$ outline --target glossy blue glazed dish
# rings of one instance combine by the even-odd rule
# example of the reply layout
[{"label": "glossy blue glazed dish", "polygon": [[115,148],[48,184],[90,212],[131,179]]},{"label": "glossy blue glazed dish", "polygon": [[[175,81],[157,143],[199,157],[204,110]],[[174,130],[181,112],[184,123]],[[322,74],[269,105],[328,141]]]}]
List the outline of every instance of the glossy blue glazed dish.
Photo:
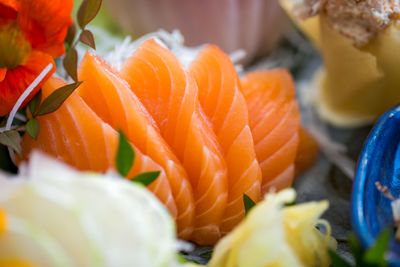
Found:
[{"label": "glossy blue glazed dish", "polygon": [[[393,227],[394,222],[391,207],[391,201],[384,196],[376,189],[375,182],[378,181],[383,185],[387,185],[394,197],[400,197],[400,106],[397,106],[384,114],[378,121],[369,135],[359,159],[352,191],[351,218],[353,229],[356,235],[363,247],[367,248],[373,245],[375,239],[382,231],[388,227]],[[400,266],[400,243],[395,241],[393,236],[390,241],[389,250],[387,256],[391,266]]]}]

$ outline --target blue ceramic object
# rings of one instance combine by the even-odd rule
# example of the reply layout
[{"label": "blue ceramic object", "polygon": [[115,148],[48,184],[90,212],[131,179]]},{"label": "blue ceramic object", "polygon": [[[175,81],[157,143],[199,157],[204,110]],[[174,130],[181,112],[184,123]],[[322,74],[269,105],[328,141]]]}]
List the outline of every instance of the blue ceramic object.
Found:
[{"label": "blue ceramic object", "polygon": [[[375,239],[382,231],[388,227],[393,227],[393,217],[391,207],[391,201],[384,196],[376,189],[375,182],[378,181],[383,185],[387,186],[395,197],[400,197],[400,106],[397,106],[386,113],[380,118],[370,134],[365,144],[359,159],[352,193],[351,216],[353,230],[363,246],[367,248],[373,245]],[[389,262],[391,266],[400,266],[400,243],[395,241],[393,236],[389,246]]]}]

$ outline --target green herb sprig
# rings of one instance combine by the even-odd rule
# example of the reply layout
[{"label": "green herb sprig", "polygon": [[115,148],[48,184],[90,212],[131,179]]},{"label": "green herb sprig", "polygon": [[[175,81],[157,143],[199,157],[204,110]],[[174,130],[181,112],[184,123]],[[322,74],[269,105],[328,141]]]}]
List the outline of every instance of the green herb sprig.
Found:
[{"label": "green herb sprig", "polygon": [[[124,134],[122,130],[119,130],[119,142],[118,149],[116,155],[115,161],[117,170],[123,177],[127,176],[133,165],[135,157],[135,153],[131,145]],[[147,186],[153,183],[160,175],[160,171],[155,171],[151,172],[145,172],[138,175],[130,179],[132,182],[141,184]]]},{"label": "green herb sprig", "polygon": [[96,49],[93,33],[85,27],[96,17],[98,13],[102,4],[102,0],[83,0],[78,10],[77,15],[77,20],[79,27],[81,31],[78,38],[76,38],[77,29],[76,28],[76,24],[72,24],[68,31],[66,42],[68,49],[63,61],[63,65],[68,75],[76,82],[78,82],[77,71],[78,58],[78,54],[76,49],[76,45],[80,42],[94,49]]},{"label": "green herb sprig", "polygon": [[82,82],[78,82],[69,84],[57,89],[41,102],[42,95],[40,91],[32,100],[28,105],[28,108],[32,116],[28,121],[26,125],[26,131],[32,138],[36,140],[38,135],[40,126],[39,121],[37,118],[38,116],[42,116],[53,112],[57,110]]},{"label": "green herb sprig", "polygon": [[334,267],[387,267],[388,265],[386,258],[386,253],[392,233],[392,229],[385,229],[379,236],[376,240],[373,246],[367,250],[363,250],[361,246],[354,235],[350,235],[349,242],[350,248],[355,260],[354,264],[349,263],[333,251],[329,251],[332,263],[331,266]]},{"label": "green herb sprig", "polygon": [[[65,42],[67,47],[67,51],[63,60],[63,65],[67,73],[75,82],[57,89],[42,102],[42,95],[40,90],[28,104],[28,108],[32,117],[28,121],[26,125],[26,131],[32,138],[36,140],[38,136],[40,127],[39,121],[36,117],[51,113],[57,110],[82,82],[78,80],[77,70],[78,60],[78,54],[76,50],[76,45],[80,42],[94,49],[96,49],[94,38],[92,33],[86,27],[96,16],[100,9],[103,0],[84,0],[79,7],[77,15],[77,21],[81,31],[78,39],[76,36],[77,31],[75,22],[69,27]],[[0,142],[1,143],[11,147],[18,153],[20,153],[20,144],[19,146],[14,142],[6,141],[8,142]],[[16,135],[13,132],[8,134]],[[14,149],[18,147],[18,151]]]},{"label": "green herb sprig", "polygon": [[245,214],[247,215],[254,206],[256,206],[256,204],[248,195],[244,193],[243,196],[243,202],[245,209]]}]

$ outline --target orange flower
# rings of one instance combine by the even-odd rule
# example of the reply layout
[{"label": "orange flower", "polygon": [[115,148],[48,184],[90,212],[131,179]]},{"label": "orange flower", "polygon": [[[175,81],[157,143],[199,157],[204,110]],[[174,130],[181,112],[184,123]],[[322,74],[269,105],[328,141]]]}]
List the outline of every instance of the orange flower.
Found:
[{"label": "orange flower", "polygon": [[[72,20],[70,15],[73,7],[73,0],[0,0],[0,116],[8,114],[20,96],[25,90],[48,64],[54,64],[53,58],[61,56],[65,53],[63,42],[66,36],[68,28],[71,24]],[[39,84],[22,105],[26,105],[41,86],[55,71],[55,66],[52,71],[48,73],[44,80]]]}]

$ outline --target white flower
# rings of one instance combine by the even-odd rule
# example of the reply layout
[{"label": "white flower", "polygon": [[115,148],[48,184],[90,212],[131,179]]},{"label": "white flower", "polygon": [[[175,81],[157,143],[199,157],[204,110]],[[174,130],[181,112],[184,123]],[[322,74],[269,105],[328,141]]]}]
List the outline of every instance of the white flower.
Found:
[{"label": "white flower", "polygon": [[2,259],[16,259],[39,267],[96,266],[122,267],[141,266],[146,267],[175,266],[177,242],[175,238],[174,223],[163,205],[145,188],[111,174],[105,175],[78,172],[39,153],[35,153],[31,156],[29,165],[21,166],[19,177],[8,177],[0,174],[0,207],[5,215],[5,232],[1,233],[1,211],[0,215],[0,264]]}]

